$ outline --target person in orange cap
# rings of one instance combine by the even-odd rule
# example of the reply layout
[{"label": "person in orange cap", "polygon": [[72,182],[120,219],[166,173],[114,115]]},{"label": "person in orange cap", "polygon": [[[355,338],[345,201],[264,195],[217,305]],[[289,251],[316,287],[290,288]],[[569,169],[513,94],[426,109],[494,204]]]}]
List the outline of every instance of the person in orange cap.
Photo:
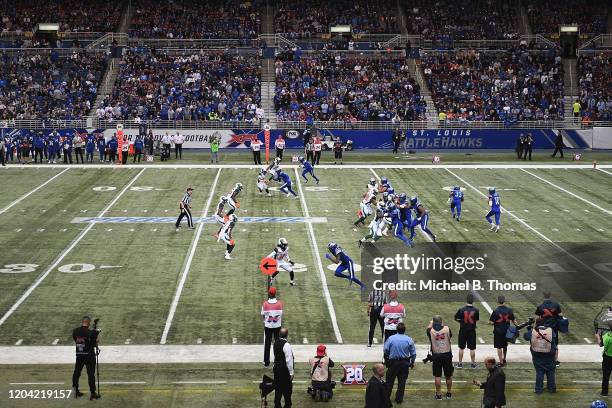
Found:
[{"label": "person in orange cap", "polygon": [[319,344],[316,351],[316,355],[310,358],[309,362],[311,369],[311,377],[312,385],[309,392],[315,401],[320,401],[327,402],[332,398],[333,394],[333,385],[332,385],[330,368],[334,367],[334,363],[327,355],[325,345]]}]

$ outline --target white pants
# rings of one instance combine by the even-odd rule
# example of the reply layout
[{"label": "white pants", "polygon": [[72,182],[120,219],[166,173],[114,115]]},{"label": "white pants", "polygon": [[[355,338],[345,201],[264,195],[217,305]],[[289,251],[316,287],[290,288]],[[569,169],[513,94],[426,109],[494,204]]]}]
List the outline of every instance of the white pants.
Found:
[{"label": "white pants", "polygon": [[292,272],[293,270],[293,269],[292,265],[288,262],[284,260],[277,260],[277,268],[281,268],[284,270],[288,272]]},{"label": "white pants", "polygon": [[371,204],[364,204],[363,201],[360,205],[360,209],[365,217],[369,216],[371,215],[373,211],[370,205]]}]

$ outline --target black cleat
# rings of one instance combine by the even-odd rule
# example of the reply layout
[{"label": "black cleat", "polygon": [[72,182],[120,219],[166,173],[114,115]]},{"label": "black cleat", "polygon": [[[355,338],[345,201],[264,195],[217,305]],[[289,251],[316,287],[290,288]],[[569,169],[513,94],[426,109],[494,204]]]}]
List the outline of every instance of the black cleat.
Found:
[{"label": "black cleat", "polygon": [[101,395],[96,393],[92,393],[90,396],[90,400],[97,400],[101,398]]},{"label": "black cleat", "polygon": [[77,399],[84,395],[84,394],[77,389],[75,391],[75,399]]}]

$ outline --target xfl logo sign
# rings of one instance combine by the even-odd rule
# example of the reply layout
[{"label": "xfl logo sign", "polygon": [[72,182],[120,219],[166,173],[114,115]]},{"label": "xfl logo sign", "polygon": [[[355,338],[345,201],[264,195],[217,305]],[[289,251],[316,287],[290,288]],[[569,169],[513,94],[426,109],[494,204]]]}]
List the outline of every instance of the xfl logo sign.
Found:
[{"label": "xfl logo sign", "polygon": [[363,373],[365,366],[364,364],[347,364],[342,366],[344,370],[344,376],[343,385],[360,385],[367,384],[363,376]]}]

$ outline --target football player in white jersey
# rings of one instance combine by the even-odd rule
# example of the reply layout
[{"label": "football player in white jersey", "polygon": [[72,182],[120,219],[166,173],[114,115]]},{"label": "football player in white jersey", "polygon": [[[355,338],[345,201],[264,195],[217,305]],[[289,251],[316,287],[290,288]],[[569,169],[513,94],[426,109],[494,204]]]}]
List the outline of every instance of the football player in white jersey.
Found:
[{"label": "football player in white jersey", "polygon": [[280,238],[277,243],[277,245],[274,249],[268,256],[268,258],[272,258],[276,260],[277,266],[277,270],[272,276],[272,280],[278,275],[279,271],[278,269],[281,268],[286,271],[290,273],[290,285],[295,286],[293,266],[295,264],[290,258],[288,252],[288,242],[286,238]]},{"label": "football player in white jersey", "polygon": [[226,217],[224,213],[224,208],[225,206],[228,202],[228,198],[225,196],[221,196],[214,213],[213,218],[220,224],[220,228],[219,229],[214,235],[217,239],[218,237],[220,232],[226,220]]},{"label": "football player in white jersey", "polygon": [[370,223],[369,226],[369,233],[363,237],[358,241],[358,246],[361,247],[363,243],[369,239],[371,239],[372,244],[377,241],[383,236],[382,231],[385,226],[388,226],[387,221],[384,216],[383,212],[377,209],[375,217]]},{"label": "football player in white jersey", "polygon": [[238,194],[242,191],[243,187],[244,186],[240,183],[236,183],[231,192],[226,196],[228,200],[229,210],[228,210],[226,215],[230,215],[234,213],[237,208],[240,208],[240,204],[237,199]]},{"label": "football player in white jersey", "polygon": [[267,176],[267,170],[263,167],[258,174],[257,183],[257,187],[262,194],[265,190],[267,196],[270,197],[271,195],[267,185],[266,174]]},{"label": "football player in white jersey", "polygon": [[[377,191],[369,187],[368,190],[364,195],[360,204],[360,209],[358,213],[359,218],[354,222],[354,226],[358,226],[360,224],[365,224],[365,219],[373,214],[372,204],[376,204]],[[370,187],[370,185],[367,186]]]},{"label": "football player in white jersey", "polygon": [[269,181],[273,180],[278,181],[278,176],[281,171],[280,165],[281,159],[277,156],[270,164],[266,169],[270,175]]},{"label": "football player in white jersey", "polygon": [[231,260],[231,254],[235,246],[235,242],[232,236],[232,232],[235,225],[238,219],[235,214],[229,215],[227,220],[222,227],[218,236],[217,242],[222,241],[226,244],[226,249],[224,257],[227,260]]}]

